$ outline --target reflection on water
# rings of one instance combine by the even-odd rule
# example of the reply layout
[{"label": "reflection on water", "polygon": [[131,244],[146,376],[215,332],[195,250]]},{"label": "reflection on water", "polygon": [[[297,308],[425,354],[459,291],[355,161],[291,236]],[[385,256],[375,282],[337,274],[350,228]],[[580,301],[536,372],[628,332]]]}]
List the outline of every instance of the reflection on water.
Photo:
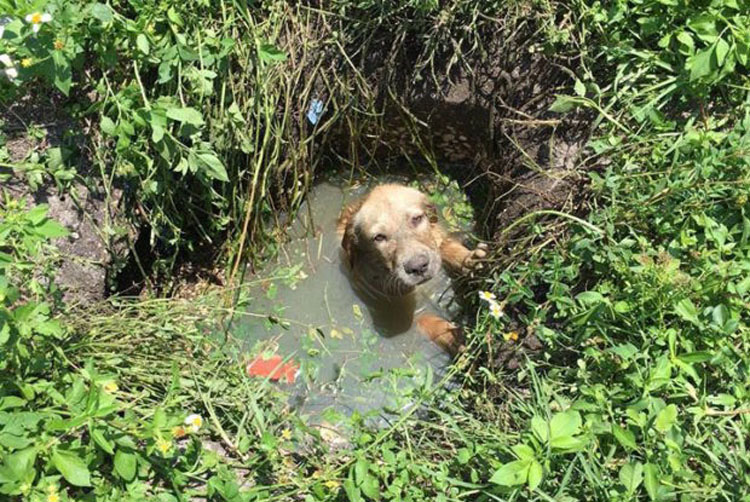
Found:
[{"label": "reflection on water", "polygon": [[[232,331],[246,342],[249,354],[278,354],[285,358],[290,357],[301,364],[301,372],[291,390],[291,404],[314,424],[333,412],[346,416],[356,412],[366,416],[371,423],[380,423],[409,406],[409,389],[428,386],[442,374],[450,362],[450,358],[436,345],[412,329],[398,336],[386,337],[375,332],[368,309],[354,293],[342,268],[339,239],[336,233],[336,220],[342,207],[366,192],[367,186],[352,187],[325,181],[314,189],[290,230],[290,240],[280,252],[278,260],[262,273],[248,310],[255,315],[242,317]],[[446,317],[455,319],[459,313],[447,276],[443,273],[422,286],[417,297],[418,308],[441,313]]]}]

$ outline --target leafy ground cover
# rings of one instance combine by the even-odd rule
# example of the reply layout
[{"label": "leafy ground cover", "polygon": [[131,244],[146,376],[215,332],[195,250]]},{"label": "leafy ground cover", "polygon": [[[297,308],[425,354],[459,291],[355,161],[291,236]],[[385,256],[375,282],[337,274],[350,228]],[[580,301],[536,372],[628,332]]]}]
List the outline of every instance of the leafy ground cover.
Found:
[{"label": "leafy ground cover", "polygon": [[[617,2],[335,2],[328,6],[199,1],[188,4],[148,2],[29,2],[0,0],[3,18],[0,97],[7,108],[38,93],[60,92],[59,107],[87,128],[87,148],[76,142],[32,153],[11,165],[7,148],[0,151],[3,169],[13,168],[31,183],[56,183],[63,189],[81,177],[74,160],[91,152],[92,177],[109,191],[121,188],[137,223],[148,226],[168,269],[178,255],[212,244],[240,303],[245,299],[236,281],[243,258],[259,259],[273,251],[273,214],[299,202],[319,163],[316,146],[336,121],[370,113],[374,99],[354,56],[377,31],[400,31],[423,40],[417,66],[430,69],[433,55],[447,47],[481,47],[482,24],[521,15],[535,19],[540,50],[572,55],[571,84],[551,107],[552,114],[587,109],[593,115],[592,138],[577,169],[589,180],[586,199],[577,213],[519,220],[527,238],[523,251],[509,256],[499,249],[480,288],[493,294],[502,317],[480,300],[469,351],[453,370],[463,384],[450,392],[426,389],[419,394],[425,410],[405,415],[384,431],[367,430],[352,416],[349,451],[329,451],[327,439],[287,412],[275,386],[247,379],[232,345],[210,336],[235,307],[223,289],[194,299],[117,300],[75,311],[63,304],[53,279],[58,256],[50,241],[66,232],[44,210],[4,196],[0,214],[0,493],[12,500],[559,500],[749,500],[750,472],[747,450],[749,404],[750,201],[748,71],[750,52],[750,6],[745,0],[624,0]],[[330,99],[315,129],[301,117],[323,89]],[[499,355],[516,350],[521,363],[511,370]],[[533,334],[542,350],[525,355],[521,347]],[[320,68],[340,57],[347,68],[325,73]]]}]

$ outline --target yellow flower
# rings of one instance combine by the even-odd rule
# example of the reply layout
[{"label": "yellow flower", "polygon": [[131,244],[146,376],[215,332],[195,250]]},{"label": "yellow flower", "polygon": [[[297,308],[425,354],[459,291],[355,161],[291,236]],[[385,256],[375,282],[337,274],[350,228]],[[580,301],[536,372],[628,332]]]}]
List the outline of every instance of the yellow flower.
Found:
[{"label": "yellow flower", "polygon": [[51,21],[52,19],[51,15],[47,13],[34,12],[26,16],[25,20],[32,25],[32,31],[37,34],[39,30],[42,23],[46,23]]},{"label": "yellow flower", "polygon": [[283,439],[288,440],[292,438],[292,433],[290,429],[286,428],[281,432],[281,436]]},{"label": "yellow flower", "polygon": [[503,336],[506,341],[517,341],[519,337],[518,333],[515,331],[506,332]]},{"label": "yellow flower", "polygon": [[159,439],[156,444],[157,448],[163,453],[161,454],[166,454],[170,449],[172,445],[171,446],[171,442],[161,439]]},{"label": "yellow flower", "polygon": [[119,388],[115,381],[110,381],[105,384],[104,383],[103,389],[107,392],[109,393],[113,393],[119,390]]},{"label": "yellow flower", "polygon": [[201,416],[197,414],[192,414],[185,418],[184,424],[188,427],[188,431],[192,433],[197,433],[202,426],[203,420]]},{"label": "yellow flower", "polygon": [[60,500],[60,498],[58,494],[56,493],[50,492],[52,493],[49,493],[46,500],[48,501],[46,502],[59,502]]},{"label": "yellow flower", "polygon": [[184,437],[187,433],[187,432],[184,427],[180,426],[177,426],[172,428],[172,433],[174,437],[179,439],[180,438]]},{"label": "yellow flower", "polygon": [[34,61],[30,58],[25,58],[21,60],[21,66],[25,68],[32,66],[33,62]]},{"label": "yellow flower", "polygon": [[502,309],[499,304],[493,302],[493,303],[490,304],[490,315],[496,320],[503,316],[503,312]]},{"label": "yellow flower", "polygon": [[331,490],[335,490],[336,489],[340,486],[340,482],[336,480],[328,480],[323,483],[324,485],[325,486]]},{"label": "yellow flower", "polygon": [[478,294],[480,299],[489,302],[493,302],[496,298],[496,297],[492,292],[488,291],[480,291]]},{"label": "yellow flower", "polygon": [[61,40],[58,39],[54,41],[53,45],[55,50],[60,50],[64,48],[64,42]]}]

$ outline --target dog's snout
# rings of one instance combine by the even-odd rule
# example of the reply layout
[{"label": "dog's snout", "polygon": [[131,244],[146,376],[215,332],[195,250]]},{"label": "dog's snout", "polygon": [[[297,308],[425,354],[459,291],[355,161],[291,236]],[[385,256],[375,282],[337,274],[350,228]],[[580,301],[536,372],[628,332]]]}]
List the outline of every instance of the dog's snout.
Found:
[{"label": "dog's snout", "polygon": [[409,259],[404,265],[404,269],[407,274],[412,275],[416,275],[420,276],[425,274],[429,267],[429,257],[425,254],[420,254]]}]

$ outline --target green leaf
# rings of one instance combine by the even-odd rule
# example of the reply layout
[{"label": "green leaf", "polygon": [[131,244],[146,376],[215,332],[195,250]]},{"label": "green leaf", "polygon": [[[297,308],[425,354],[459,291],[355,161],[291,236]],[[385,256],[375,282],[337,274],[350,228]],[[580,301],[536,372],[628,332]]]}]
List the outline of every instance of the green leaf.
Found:
[{"label": "green leaf", "polygon": [[695,45],[692,37],[689,32],[685,31],[681,31],[676,37],[678,41],[682,44],[681,52],[686,55],[690,54],[694,51]]},{"label": "green leaf", "polygon": [[575,297],[581,304],[588,305],[595,305],[600,303],[605,302],[605,297],[600,293],[596,291],[586,291],[579,294]]},{"label": "green leaf", "polygon": [[572,436],[561,436],[559,437],[555,437],[550,440],[550,446],[555,449],[562,450],[574,451],[582,449],[585,445],[584,441],[579,438]]},{"label": "green leaf", "polygon": [[630,463],[623,465],[619,472],[619,477],[620,483],[624,485],[628,494],[633,495],[642,482],[643,478],[643,465],[639,462],[635,463]]},{"label": "green leaf", "polygon": [[712,353],[704,351],[697,351],[683,354],[678,356],[678,359],[685,363],[691,364],[704,362],[712,359],[713,355]]},{"label": "green leaf", "polygon": [[637,445],[635,441],[635,437],[633,433],[627,428],[623,428],[618,425],[614,424],[612,426],[612,432],[617,441],[624,447],[629,450],[633,450],[637,449]]},{"label": "green leaf", "polygon": [[41,236],[52,239],[62,237],[69,235],[69,231],[63,226],[55,221],[51,220],[46,220],[41,224],[34,227],[33,228],[34,233]]},{"label": "green leaf", "polygon": [[138,48],[144,55],[148,55],[150,51],[150,46],[147,37],[142,33],[136,37],[136,44]]},{"label": "green leaf", "polygon": [[690,81],[693,81],[711,74],[716,69],[715,60],[713,57],[714,47],[708,48],[698,52],[689,59],[690,77]]},{"label": "green leaf", "polygon": [[576,79],[574,86],[574,91],[578,96],[583,97],[585,96],[586,92],[586,88],[585,86],[580,80]]},{"label": "green leaf", "polygon": [[103,23],[110,23],[113,19],[113,15],[111,10],[109,6],[101,3],[95,3],[91,5],[89,12],[92,16],[97,19]]},{"label": "green leaf", "polygon": [[91,435],[95,442],[102,450],[111,455],[114,455],[115,453],[112,443],[106,439],[101,429],[93,428],[90,431]]},{"label": "green leaf", "polygon": [[137,458],[135,454],[126,452],[118,448],[114,458],[114,464],[115,470],[120,477],[127,482],[131,481],[135,478],[137,463]]},{"label": "green leaf", "polygon": [[70,451],[55,449],[52,454],[51,461],[54,466],[71,485],[83,487],[91,486],[89,470],[83,460],[74,453]]},{"label": "green leaf", "polygon": [[577,411],[571,410],[570,411],[560,412],[555,414],[550,422],[550,435],[553,439],[566,436],[571,436],[579,432],[582,423],[580,415]]},{"label": "green leaf", "polygon": [[4,465],[8,467],[10,473],[18,480],[23,479],[26,473],[33,468],[37,455],[36,447],[31,447],[24,450],[19,451],[5,457],[4,460]]},{"label": "green leaf", "polygon": [[68,96],[72,83],[72,74],[70,64],[62,51],[52,51],[52,58],[54,65],[54,70],[53,81],[55,85],[64,95]]},{"label": "green leaf", "polygon": [[552,104],[549,108],[549,111],[557,113],[566,113],[577,107],[580,103],[575,97],[563,95],[559,95]]},{"label": "green leaf", "polygon": [[497,470],[489,480],[492,483],[503,486],[514,486],[523,484],[527,482],[529,470],[531,462],[527,460],[517,460],[505,464]]},{"label": "green leaf", "polygon": [[182,18],[178,12],[173,7],[169,7],[167,13],[167,17],[169,21],[178,26],[183,28],[184,23]]},{"label": "green leaf", "polygon": [[654,423],[654,427],[661,432],[667,432],[676,422],[678,414],[678,410],[676,405],[672,404],[667,406],[659,412]]},{"label": "green leaf", "polygon": [[166,114],[167,117],[173,120],[197,126],[202,125],[204,122],[201,113],[190,107],[186,107],[184,108],[171,108],[167,109]]},{"label": "green leaf", "polygon": [[660,473],[658,466],[651,463],[645,464],[643,469],[644,473],[644,485],[651,500],[658,500],[658,495]]},{"label": "green leaf", "polygon": [[103,115],[101,119],[100,125],[100,129],[106,134],[112,136],[116,135],[116,127],[114,122],[110,118],[105,115]]},{"label": "green leaf", "polygon": [[196,156],[200,161],[209,177],[224,182],[228,182],[229,180],[226,170],[222,162],[212,153],[200,153]]},{"label": "green leaf", "polygon": [[41,223],[46,219],[49,208],[48,204],[39,204],[33,208],[28,211],[25,216],[26,220],[27,220],[34,225],[37,225]]},{"label": "green leaf", "polygon": [[549,434],[549,426],[547,422],[542,418],[538,416],[534,416],[531,421],[531,428],[535,435],[542,441],[547,441]]},{"label": "green leaf", "polygon": [[529,467],[528,474],[527,482],[530,490],[534,490],[538,487],[541,482],[543,478],[543,468],[541,464],[537,461],[533,461]]},{"label": "green leaf", "polygon": [[689,20],[687,24],[696,34],[700,39],[708,43],[714,43],[718,35],[718,30],[716,24],[716,18],[714,14],[704,13],[706,14],[701,14]]},{"label": "green leaf", "polygon": [[28,401],[18,396],[7,396],[0,399],[0,410],[5,410],[24,406]]},{"label": "green leaf", "polygon": [[716,44],[715,48],[715,52],[716,62],[719,67],[723,65],[725,61],[730,48],[729,44],[723,39],[719,38]]},{"label": "green leaf", "polygon": [[287,54],[274,46],[270,44],[265,43],[260,46],[259,51],[259,56],[260,60],[269,63],[273,63],[282,62],[287,59]]},{"label": "green leaf", "polygon": [[512,448],[513,452],[520,460],[534,459],[535,455],[534,450],[529,446],[525,444],[518,444]]},{"label": "green leaf", "polygon": [[699,326],[701,325],[700,321],[698,317],[698,312],[695,306],[690,299],[686,298],[676,304],[674,309],[676,314],[683,318],[683,319],[692,323]]}]

